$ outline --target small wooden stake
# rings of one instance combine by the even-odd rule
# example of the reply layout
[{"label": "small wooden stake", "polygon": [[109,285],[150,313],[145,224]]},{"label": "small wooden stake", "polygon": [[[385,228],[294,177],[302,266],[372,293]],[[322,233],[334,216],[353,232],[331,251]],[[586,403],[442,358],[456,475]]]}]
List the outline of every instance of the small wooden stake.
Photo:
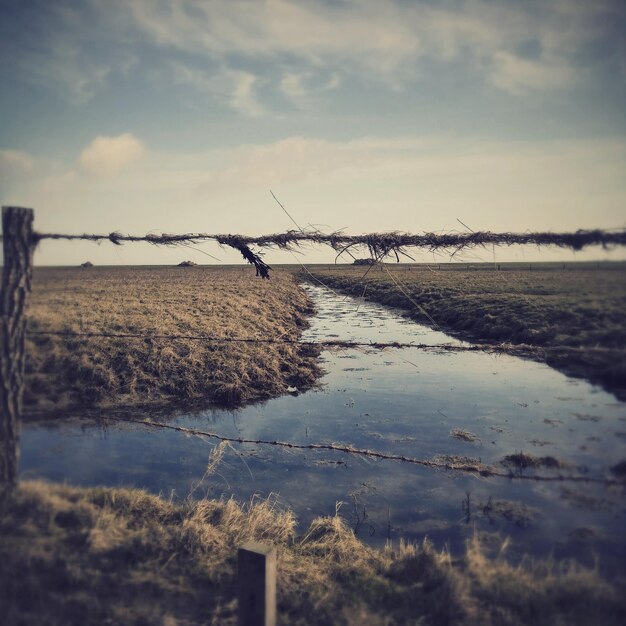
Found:
[{"label": "small wooden stake", "polygon": [[25,313],[32,282],[32,260],[34,247],[33,228],[34,210],[17,207],[3,207],[2,213],[4,265],[0,298],[0,502],[4,501],[16,485],[19,444],[20,417],[24,384],[25,354],[24,338],[26,321]]},{"label": "small wooden stake", "polygon": [[251,542],[243,545],[238,552],[238,626],[276,626],[276,548],[262,544]]}]

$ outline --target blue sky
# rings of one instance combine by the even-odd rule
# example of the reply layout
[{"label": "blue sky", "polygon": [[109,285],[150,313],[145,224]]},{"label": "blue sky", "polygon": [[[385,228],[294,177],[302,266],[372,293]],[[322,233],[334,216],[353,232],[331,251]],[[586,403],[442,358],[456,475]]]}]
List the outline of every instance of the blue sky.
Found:
[{"label": "blue sky", "polygon": [[[0,193],[1,203],[35,207],[37,230],[64,232],[235,232],[257,234],[294,227],[269,194],[272,188],[300,224],[357,233],[375,230],[463,230],[457,218],[476,230],[559,230],[626,226],[626,3],[617,1],[437,2],[363,0],[319,2],[219,0],[59,0],[51,2],[1,0]],[[36,263],[171,263],[190,257],[199,263],[210,260],[196,251],[49,242],[38,251]],[[498,250],[498,259],[624,258],[624,253],[595,250],[582,254],[531,250]],[[334,257],[316,248],[301,258],[313,262]],[[207,245],[204,250],[230,263],[237,256]],[[287,253],[269,252],[270,262],[294,262]]]}]

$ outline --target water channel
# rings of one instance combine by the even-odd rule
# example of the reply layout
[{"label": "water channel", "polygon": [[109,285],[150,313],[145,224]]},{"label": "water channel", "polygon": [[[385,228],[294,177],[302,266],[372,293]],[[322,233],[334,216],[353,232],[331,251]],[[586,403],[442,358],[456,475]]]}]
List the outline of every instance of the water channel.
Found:
[{"label": "water channel", "polygon": [[[622,572],[626,551],[624,488],[594,483],[541,482],[481,476],[350,455],[332,451],[292,450],[268,446],[232,444],[214,474],[202,481],[214,440],[173,431],[128,424],[106,425],[75,419],[42,423],[26,422],[21,436],[21,478],[40,478],[77,485],[133,486],[170,496],[234,497],[240,501],[270,497],[280,506],[293,508],[303,528],[317,515],[335,515],[337,508],[364,541],[381,546],[387,539],[420,541],[426,536],[436,545],[459,553],[470,536],[478,534],[487,546],[499,546],[502,538],[509,537],[508,556],[515,561],[523,555],[570,557],[591,565],[598,556],[603,569]],[[455,455],[474,458],[498,467],[503,457],[521,451],[566,462],[570,468],[527,470],[545,475],[581,475],[600,478],[611,477],[610,467],[626,459],[626,403],[581,380],[571,379],[542,364],[509,356],[480,353],[367,348],[322,352],[325,374],[319,389],[295,393],[236,411],[216,409],[170,417],[167,423],[249,439],[277,439],[305,444],[334,442],[422,459]],[[341,339],[368,342],[400,341],[427,344],[460,343],[453,338],[405,319],[398,311],[334,293],[322,287],[304,285],[318,308],[304,339]]]}]

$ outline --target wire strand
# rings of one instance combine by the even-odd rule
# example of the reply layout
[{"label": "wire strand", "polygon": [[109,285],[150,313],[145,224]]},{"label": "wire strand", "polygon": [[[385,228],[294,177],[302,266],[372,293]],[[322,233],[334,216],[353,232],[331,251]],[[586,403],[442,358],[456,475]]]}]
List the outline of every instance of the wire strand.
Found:
[{"label": "wire strand", "polygon": [[600,478],[581,475],[556,475],[552,476],[525,474],[520,472],[503,471],[481,463],[452,463],[448,461],[433,459],[419,459],[402,455],[392,454],[366,449],[355,448],[346,444],[324,443],[298,444],[293,442],[274,440],[250,439],[239,437],[228,437],[212,432],[146,420],[109,416],[104,419],[129,423],[156,428],[168,429],[188,434],[203,436],[231,443],[275,446],[289,449],[312,450],[324,450],[335,451],[353,455],[384,460],[392,460],[425,467],[473,474],[485,477],[493,477],[544,482],[565,482],[594,483],[606,485],[624,485],[623,481],[616,479]]}]

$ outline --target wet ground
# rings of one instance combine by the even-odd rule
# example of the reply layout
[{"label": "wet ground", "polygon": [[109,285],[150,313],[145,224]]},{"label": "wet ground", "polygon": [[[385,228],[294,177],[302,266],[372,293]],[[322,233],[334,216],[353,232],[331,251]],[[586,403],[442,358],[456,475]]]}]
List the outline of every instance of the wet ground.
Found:
[{"label": "wet ground", "polygon": [[[473,475],[327,451],[297,451],[267,446],[232,444],[213,475],[203,478],[215,440],[173,431],[126,425],[104,427],[75,421],[25,425],[22,433],[21,477],[39,477],[81,485],[137,486],[167,495],[249,498],[274,496],[280,506],[291,506],[304,526],[316,515],[340,513],[349,520],[360,537],[374,545],[401,538],[420,541],[426,535],[437,545],[460,551],[468,537],[478,532],[488,545],[498,546],[503,537],[510,537],[508,553],[513,560],[526,553],[539,556],[573,557],[590,565],[598,556],[603,569],[622,570],[626,549],[624,488],[595,483],[539,482]],[[610,468],[626,458],[626,403],[583,381],[570,379],[542,364],[513,357],[474,353],[429,352],[413,348],[380,350],[366,349],[323,352],[325,375],[320,390],[290,395],[237,411],[209,410],[199,414],[173,416],[167,423],[249,439],[277,439],[299,443],[337,443],[423,459],[448,456],[469,457],[515,473],[521,469],[499,464],[506,455],[524,453],[558,460],[564,467],[524,468],[524,475],[614,478]],[[398,311],[329,292],[322,287],[306,286],[319,309],[304,339],[343,339],[369,342],[394,341],[429,344],[460,343],[456,340],[403,318]]]}]

